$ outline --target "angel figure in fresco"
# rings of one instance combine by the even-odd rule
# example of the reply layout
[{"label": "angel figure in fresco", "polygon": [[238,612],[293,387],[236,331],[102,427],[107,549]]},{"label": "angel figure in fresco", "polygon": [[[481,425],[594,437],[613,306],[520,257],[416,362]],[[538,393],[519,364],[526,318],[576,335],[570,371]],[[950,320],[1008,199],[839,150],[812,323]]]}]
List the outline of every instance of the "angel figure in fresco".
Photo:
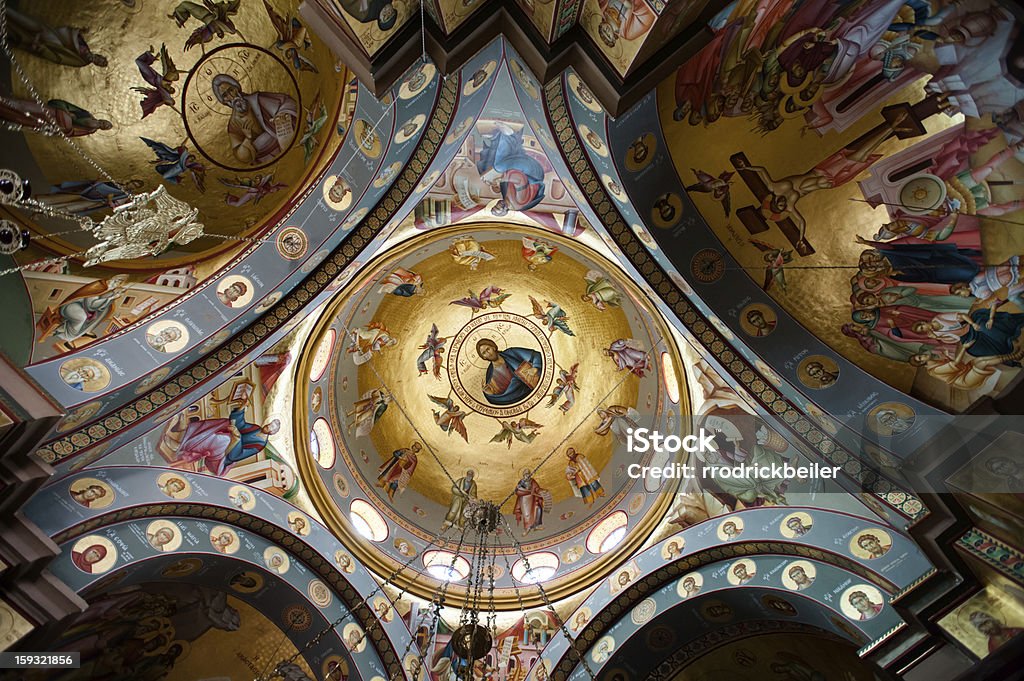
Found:
[{"label": "angel figure in fresco", "polygon": [[[156,111],[160,106],[167,106],[176,112],[174,95],[175,91],[174,83],[179,80],[182,72],[177,69],[167,51],[166,44],[162,44],[158,54],[152,46],[135,59],[135,63],[142,77],[150,87],[141,86],[131,87],[132,91],[142,94],[143,98],[140,103],[144,118]],[[156,70],[153,66],[159,58],[160,63],[160,71]]]},{"label": "angel figure in fresco", "polygon": [[327,120],[328,114],[326,106],[323,102],[319,90],[311,107],[305,110],[305,126],[299,143],[304,148],[304,164],[308,165],[319,142],[319,135]]},{"label": "angel figure in fresco", "polygon": [[[439,332],[436,324],[432,324],[431,330],[424,343],[417,348],[422,350],[417,359],[418,376],[426,375],[430,370],[436,379],[440,380],[440,373],[443,362],[443,355],[447,338],[438,336]],[[432,366],[428,370],[428,363]]]},{"label": "angel figure in fresco", "polygon": [[353,434],[357,437],[363,437],[368,436],[374,426],[384,414],[392,400],[391,395],[383,389],[374,389],[363,394],[360,399],[355,402],[350,410],[345,415],[351,419],[347,427],[348,433]]},{"label": "angel figure in fresco", "polygon": [[607,275],[597,270],[589,270],[584,277],[587,283],[586,292],[580,297],[583,301],[592,303],[598,310],[603,311],[610,307],[620,307],[622,302],[622,294],[613,284]]},{"label": "angel figure in fresco", "polygon": [[390,294],[402,297],[411,297],[421,292],[424,287],[422,276],[416,273],[401,267],[398,267],[383,278],[377,292],[384,294]]},{"label": "angel figure in fresco", "polygon": [[731,197],[730,193],[731,179],[734,173],[727,171],[722,172],[717,178],[701,170],[690,168],[698,181],[685,187],[687,192],[709,193],[713,199],[721,203],[727,218],[731,213]]},{"label": "angel figure in fresco", "polygon": [[502,196],[491,209],[495,216],[505,216],[510,210],[527,211],[541,202],[545,195],[545,169],[541,162],[527,153],[524,147],[522,126],[517,131],[506,123],[500,122],[495,125],[494,131],[484,137],[476,165],[482,181],[491,183],[492,188]]},{"label": "angel figure in fresco", "polygon": [[4,96],[0,98],[0,119],[26,130],[43,133],[58,132],[69,137],[78,137],[91,135],[100,130],[109,130],[113,128],[112,121],[97,118],[86,110],[62,99],[50,99],[42,106],[32,100]]},{"label": "angel figure in fresco", "polygon": [[591,506],[597,498],[605,496],[605,492],[599,478],[598,472],[584,455],[571,447],[566,450],[567,462],[565,476],[575,496],[582,499],[587,506]]},{"label": "angel figure in fresco", "polygon": [[559,408],[565,414],[574,406],[575,400],[575,395],[579,388],[577,375],[579,364],[577,361],[567,372],[565,369],[559,369],[559,375],[556,381],[556,385],[548,401],[545,406],[549,408],[555,405],[559,399],[565,399]]},{"label": "angel figure in fresco", "polygon": [[574,332],[568,327],[568,316],[562,308],[557,304],[550,301],[545,301],[543,307],[538,300],[530,296],[532,308],[532,316],[540,320],[545,329],[549,329],[552,335],[557,330],[568,336],[575,336]]},{"label": "angel figure in fresco", "polygon": [[657,18],[656,12],[643,0],[597,0],[601,11],[601,19],[597,30],[602,42],[610,48],[615,47],[619,39],[634,40],[647,34]]},{"label": "angel figure in fresco", "polygon": [[524,416],[517,420],[507,421],[499,421],[501,429],[496,435],[491,438],[490,442],[494,443],[507,442],[507,448],[510,449],[513,438],[527,444],[531,444],[538,434],[539,430],[543,425],[534,422]]},{"label": "angel figure in fresco", "polygon": [[149,161],[162,178],[172,184],[180,184],[183,176],[187,174],[201,193],[205,193],[205,178],[206,170],[205,166],[194,158],[184,145],[173,148],[166,144],[143,137],[139,138],[148,145],[156,155],[157,159]]},{"label": "angel figure in fresco", "polygon": [[368,324],[349,331],[350,346],[346,349],[348,353],[353,355],[353,361],[358,366],[370,361],[374,353],[381,353],[384,349],[397,345],[398,341],[382,322],[372,321]]},{"label": "angel figure in fresco", "polygon": [[241,0],[202,0],[198,2],[191,0],[180,1],[168,17],[174,19],[179,28],[184,28],[189,19],[195,19],[202,25],[196,28],[185,42],[184,49],[186,51],[199,44],[205,55],[205,45],[215,38],[224,38],[226,34],[238,35],[244,42],[244,39],[230,18],[238,14]]},{"label": "angel figure in fresco", "polygon": [[429,400],[442,407],[444,411],[432,410],[434,421],[442,431],[447,433],[450,436],[452,432],[457,432],[468,444],[468,436],[466,428],[464,424],[464,420],[468,413],[461,410],[461,407],[454,402],[450,397],[440,397],[428,395]]},{"label": "angel figure in fresco", "polygon": [[421,450],[420,442],[414,442],[407,448],[401,448],[393,451],[390,459],[378,468],[377,486],[384,490],[388,496],[389,500],[393,500],[396,493],[401,494],[406,489],[418,465],[418,454]]},{"label": "angel figure in fresco", "polygon": [[651,363],[649,355],[641,342],[635,339],[617,339],[611,343],[609,347],[604,350],[605,355],[611,357],[616,364],[618,372],[627,369],[642,379],[651,368]]},{"label": "angel figure in fresco", "polygon": [[236,177],[232,180],[217,178],[225,186],[237,190],[240,194],[225,192],[224,199],[225,204],[232,207],[240,207],[249,203],[258,204],[263,197],[281,190],[287,188],[286,184],[273,181],[275,175],[271,173],[266,175],[257,174],[250,178]]},{"label": "angel figure in fresco", "polygon": [[66,342],[76,341],[86,335],[94,339],[105,334],[104,324],[111,321],[117,301],[126,293],[128,275],[118,274],[108,280],[97,280],[81,286],[65,298],[55,309],[47,308],[35,324],[39,335],[38,342],[42,342],[51,335]]},{"label": "angel figure in fresco", "polygon": [[553,259],[553,255],[558,251],[558,247],[545,241],[528,237],[522,237],[522,257],[526,262],[529,270],[534,271],[541,265],[549,263]]},{"label": "angel figure in fresco", "polygon": [[261,426],[247,421],[243,404],[235,402],[228,417],[190,421],[186,427],[177,450],[177,461],[189,463],[201,462],[205,469],[215,475],[223,475],[228,468],[263,451],[268,444],[269,438],[280,430],[280,420],[274,419]]},{"label": "angel figure in fresco", "polygon": [[779,248],[765,242],[751,238],[749,242],[763,252],[763,260],[765,264],[765,275],[762,289],[767,292],[776,283],[785,292],[786,284],[784,266],[792,262],[793,258],[793,251]]},{"label": "angel figure in fresco", "polygon": [[55,64],[76,67],[83,67],[91,65],[106,67],[108,63],[106,57],[92,52],[84,37],[87,30],[65,26],[53,27],[36,18],[23,13],[9,3],[5,7],[8,31],[7,38],[10,47],[28,52],[40,58]]},{"label": "angel figure in fresco", "polygon": [[605,408],[599,408],[596,413],[600,420],[599,424],[595,427],[594,432],[599,435],[606,436],[610,431],[620,443],[626,443],[629,431],[639,426],[640,416],[639,412],[634,408],[621,405],[611,405]]},{"label": "angel figure in fresco", "polygon": [[470,289],[468,296],[457,300],[450,301],[449,305],[457,305],[468,307],[474,316],[476,312],[491,308],[501,308],[501,304],[511,296],[511,293],[506,293],[504,289],[497,287],[493,285],[489,285],[481,291],[479,295],[474,294]]},{"label": "angel figure in fresco", "polygon": [[517,523],[523,527],[523,536],[528,535],[531,531],[543,529],[543,516],[546,511],[550,511],[552,506],[552,497],[549,491],[545,489],[537,482],[529,468],[524,468],[521,473],[521,477],[514,491],[516,499],[514,509],[514,515]]},{"label": "angel figure in fresco", "polygon": [[449,251],[456,264],[468,266],[470,270],[476,270],[481,262],[494,260],[495,256],[486,250],[486,249],[475,237],[467,235],[454,239],[449,247]]},{"label": "angel figure in fresco", "polygon": [[476,351],[479,357],[489,363],[484,380],[483,391],[486,401],[496,406],[508,406],[519,402],[529,396],[538,385],[544,365],[541,353],[535,350],[519,347],[509,347],[504,350],[499,350],[496,342],[488,338],[477,340]]},{"label": "angel figure in fresco", "polygon": [[318,73],[316,66],[302,54],[302,50],[309,50],[312,46],[307,30],[300,20],[295,15],[288,18],[282,16],[274,10],[268,1],[264,0],[264,6],[277,34],[277,38],[273,46],[284,53],[285,58],[289,60],[297,71],[308,71]]}]

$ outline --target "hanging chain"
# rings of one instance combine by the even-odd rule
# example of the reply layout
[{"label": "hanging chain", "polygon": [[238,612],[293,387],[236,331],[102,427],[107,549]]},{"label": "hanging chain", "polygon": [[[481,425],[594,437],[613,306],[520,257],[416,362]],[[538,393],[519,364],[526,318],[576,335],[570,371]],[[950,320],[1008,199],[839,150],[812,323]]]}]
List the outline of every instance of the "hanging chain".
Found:
[{"label": "hanging chain", "polygon": [[[531,471],[531,475],[535,475],[561,448],[576,432],[610,397],[630,376],[630,372],[627,372],[614,384],[596,404],[549,452]],[[651,361],[651,355],[666,339],[662,336],[655,342],[650,350],[644,353],[647,360]],[[503,506],[515,496],[515,486],[512,491],[498,504],[499,508]]]},{"label": "hanging chain", "polygon": [[[346,608],[345,612],[323,629],[292,656],[278,663],[270,676],[264,675],[255,678],[254,681],[267,681],[280,676],[276,671],[286,664],[292,663],[320,642],[325,636],[333,631],[347,619],[354,616],[356,610],[362,607],[366,607],[369,600],[383,591],[385,587],[392,584],[399,574],[411,565],[415,561],[419,554],[415,554],[392,572],[387,578],[356,604],[350,608]],[[438,537],[430,540],[423,549],[425,551],[435,546],[445,533],[441,532]],[[378,623],[379,619],[373,623]],[[372,611],[372,605],[369,609]]]},{"label": "hanging chain", "polygon": [[[587,662],[584,655],[574,646],[574,640],[565,623],[559,615],[552,602],[548,596],[541,582],[537,580],[535,584],[546,608],[551,614],[568,643],[570,648],[575,654],[578,660],[591,680],[595,681],[595,674]],[[502,520],[515,549],[526,568],[524,575],[529,575],[532,570],[528,557],[519,543],[512,534],[512,529],[503,515]],[[543,660],[538,660],[537,664],[543,664]],[[518,596],[518,586],[516,590]]]},{"label": "hanging chain", "polygon": [[45,117],[45,128],[43,134],[50,136],[59,136],[85,161],[112,185],[123,190],[113,177],[108,173],[75,142],[64,131],[57,123],[49,109],[14,55],[13,50],[9,45],[8,36],[7,0],[0,0],[0,48],[9,61],[13,70]]}]

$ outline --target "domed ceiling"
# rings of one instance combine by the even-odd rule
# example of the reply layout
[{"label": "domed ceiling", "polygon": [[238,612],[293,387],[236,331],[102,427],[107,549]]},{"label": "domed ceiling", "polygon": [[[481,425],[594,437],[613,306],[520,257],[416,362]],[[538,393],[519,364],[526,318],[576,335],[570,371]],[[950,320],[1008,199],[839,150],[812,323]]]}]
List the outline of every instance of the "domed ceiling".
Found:
[{"label": "domed ceiling", "polygon": [[[626,475],[627,465],[642,458],[625,450],[626,428],[643,427],[671,431],[680,424],[678,360],[666,330],[646,298],[607,261],[581,244],[537,230],[491,224],[432,231],[408,242],[337,300],[312,335],[299,370],[295,441],[311,448],[298,462],[321,514],[363,554],[360,558],[388,574],[390,563],[406,563],[447,528],[441,547],[455,545],[464,531],[466,503],[473,497],[498,503],[509,524],[499,536],[499,588],[511,593],[510,569],[518,584],[556,575],[564,590],[599,577],[610,556],[643,540],[666,509],[670,496]],[[531,554],[536,574],[522,575],[515,543]],[[426,573],[439,558],[425,551],[410,567]],[[411,589],[423,591],[422,579]]]},{"label": "domed ceiling", "polygon": [[[35,198],[49,208],[80,216],[102,217],[110,209],[127,201],[129,192],[149,191],[162,183],[172,195],[196,207],[209,235],[251,236],[280,213],[332,156],[347,125],[355,95],[347,71],[298,18],[296,0],[186,2],[129,0],[84,4],[50,0],[8,4],[9,37],[17,60],[46,105],[41,115],[55,117],[62,135],[72,138],[81,155],[65,141],[36,132],[39,108],[25,85],[12,75],[11,94],[0,108],[0,120],[24,126],[23,131],[4,134],[4,155],[12,168],[31,180]],[[123,267],[149,270],[195,261],[194,252],[217,253],[238,244],[211,236],[163,254],[159,261],[131,262]],[[43,239],[41,248],[23,254],[23,261],[83,250],[91,244],[89,234],[74,233]],[[40,234],[69,230],[69,222],[44,217],[32,230]],[[37,216],[18,215],[32,222]]]}]

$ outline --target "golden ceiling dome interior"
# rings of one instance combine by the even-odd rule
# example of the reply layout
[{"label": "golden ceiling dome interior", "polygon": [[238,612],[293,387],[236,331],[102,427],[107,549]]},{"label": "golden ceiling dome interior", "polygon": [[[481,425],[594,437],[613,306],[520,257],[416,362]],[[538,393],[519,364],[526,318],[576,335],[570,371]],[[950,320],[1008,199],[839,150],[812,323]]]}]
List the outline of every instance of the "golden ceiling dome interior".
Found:
[{"label": "golden ceiling dome interior", "polygon": [[[357,544],[361,558],[384,569],[388,562],[402,564],[447,527],[450,531],[440,548],[452,549],[466,523],[456,486],[468,496],[497,503],[507,518],[516,542],[554,571],[545,572],[551,593],[570,593],[602,576],[609,566],[608,553],[619,554],[643,541],[666,510],[664,489],[628,477],[625,467],[638,459],[625,450],[627,428],[676,429],[681,422],[679,358],[666,325],[649,300],[604,257],[575,241],[526,227],[489,223],[438,230],[410,239],[337,294],[307,341],[296,384],[295,441],[300,449],[298,462],[319,513],[338,531]],[[409,589],[422,593],[432,581],[429,565],[417,561],[413,568],[423,573]],[[506,557],[516,561],[510,538],[498,538]],[[506,574],[497,593],[505,599],[512,595]],[[517,486],[536,495],[520,503]]]},{"label": "golden ceiling dome interior", "polygon": [[[8,30],[20,64],[65,134],[85,153],[81,156],[65,142],[30,131],[7,136],[4,155],[17,160],[19,172],[32,181],[36,199],[47,206],[76,215],[99,216],[127,200],[127,193],[151,190],[162,183],[171,195],[199,208],[208,233],[252,237],[283,211],[332,158],[348,125],[355,98],[348,71],[298,19],[296,0],[190,2],[113,1],[80,6],[57,0],[40,0],[8,6]],[[124,267],[154,269],[196,262],[196,252],[208,256],[239,244],[235,241],[207,237],[163,254],[158,262],[129,262]],[[23,125],[37,108],[27,87],[16,79],[0,118]],[[41,239],[37,257],[77,251],[90,243],[82,233]],[[264,130],[255,143],[242,142],[241,128],[248,124],[231,113],[234,100],[245,101],[250,123]],[[26,215],[28,226],[38,234],[68,230],[66,222]]]}]

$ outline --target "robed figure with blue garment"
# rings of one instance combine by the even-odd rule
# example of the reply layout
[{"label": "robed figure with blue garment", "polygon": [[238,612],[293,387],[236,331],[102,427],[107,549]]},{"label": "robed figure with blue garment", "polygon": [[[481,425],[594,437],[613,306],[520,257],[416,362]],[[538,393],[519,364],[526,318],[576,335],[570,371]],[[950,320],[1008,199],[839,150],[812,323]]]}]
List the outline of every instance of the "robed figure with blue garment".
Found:
[{"label": "robed figure with blue garment", "polygon": [[499,123],[493,132],[485,138],[476,165],[482,179],[488,180],[487,175],[493,171],[501,176],[496,182],[502,197],[491,210],[496,215],[503,215],[509,210],[526,211],[539,204],[545,195],[544,177],[545,170],[542,164],[526,152],[523,145],[523,130],[515,131],[508,125]]},{"label": "robed figure with blue garment", "polygon": [[530,395],[538,385],[543,368],[543,359],[539,351],[518,347],[512,347],[499,351],[496,343],[487,337],[478,341],[476,345],[477,355],[491,363],[487,369],[483,389],[485,399],[491,404],[497,406],[506,406],[516,404]]}]

